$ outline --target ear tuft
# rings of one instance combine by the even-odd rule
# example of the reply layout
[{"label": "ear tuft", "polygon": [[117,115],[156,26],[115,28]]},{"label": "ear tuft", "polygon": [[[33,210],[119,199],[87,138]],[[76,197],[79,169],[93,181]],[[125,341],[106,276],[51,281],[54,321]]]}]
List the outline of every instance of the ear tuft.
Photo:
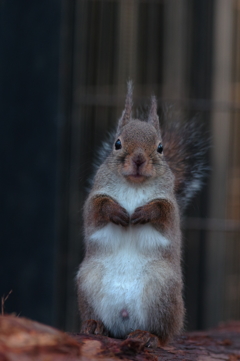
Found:
[{"label": "ear tuft", "polygon": [[122,114],[122,116],[119,120],[118,125],[118,131],[120,131],[122,127],[126,125],[131,119],[133,102],[132,98],[133,90],[133,84],[131,80],[127,82],[127,93],[125,103],[125,108]]},{"label": "ear tuft", "polygon": [[160,131],[159,118],[157,114],[157,101],[155,96],[152,96],[151,99],[151,104],[148,119],[148,123],[152,124],[155,128],[156,129],[158,134],[160,135]]}]

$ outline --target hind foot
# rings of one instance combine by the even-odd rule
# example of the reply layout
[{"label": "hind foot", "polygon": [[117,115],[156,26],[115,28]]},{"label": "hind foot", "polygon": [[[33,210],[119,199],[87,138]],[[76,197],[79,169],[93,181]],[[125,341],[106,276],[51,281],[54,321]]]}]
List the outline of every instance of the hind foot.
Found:
[{"label": "hind foot", "polygon": [[80,333],[88,334],[101,335],[108,336],[108,332],[105,327],[103,323],[100,321],[96,321],[92,319],[84,321],[81,327]]},{"label": "hind foot", "polygon": [[150,332],[140,330],[136,330],[128,334],[127,338],[129,338],[141,341],[144,345],[145,347],[149,347],[156,348],[162,346],[162,344],[160,340],[157,336],[150,333]]}]

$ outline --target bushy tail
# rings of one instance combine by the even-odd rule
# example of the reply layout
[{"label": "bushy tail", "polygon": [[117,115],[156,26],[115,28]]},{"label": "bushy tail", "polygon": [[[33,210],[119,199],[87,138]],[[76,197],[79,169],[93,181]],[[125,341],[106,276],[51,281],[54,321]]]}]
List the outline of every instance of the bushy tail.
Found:
[{"label": "bushy tail", "polygon": [[204,177],[205,177],[209,169],[207,165],[206,156],[209,146],[209,139],[203,129],[198,119],[193,119],[189,121],[166,121],[162,127],[162,140],[165,158],[169,166],[175,177],[175,193],[181,210],[185,209],[189,202],[200,189],[202,185]]}]

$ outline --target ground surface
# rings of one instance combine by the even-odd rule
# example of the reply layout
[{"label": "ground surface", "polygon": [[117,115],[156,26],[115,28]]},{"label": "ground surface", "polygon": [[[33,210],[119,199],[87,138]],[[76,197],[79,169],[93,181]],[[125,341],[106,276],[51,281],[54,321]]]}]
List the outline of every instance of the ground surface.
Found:
[{"label": "ground surface", "polygon": [[10,316],[0,316],[0,361],[70,361],[105,360],[109,361],[118,360],[134,360],[138,361],[142,360],[171,360],[212,361],[221,360],[236,361],[240,360],[240,322],[233,322],[222,325],[217,328],[204,332],[192,332],[184,334],[176,339],[166,347],[154,349],[146,348],[141,342],[133,340],[118,340],[102,336],[70,335],[33,321],[18,317]]}]

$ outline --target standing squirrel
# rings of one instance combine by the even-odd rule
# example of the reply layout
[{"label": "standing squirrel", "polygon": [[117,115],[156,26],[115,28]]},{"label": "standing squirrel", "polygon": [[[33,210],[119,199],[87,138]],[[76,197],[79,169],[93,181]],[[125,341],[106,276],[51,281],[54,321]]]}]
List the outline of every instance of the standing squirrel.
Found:
[{"label": "standing squirrel", "polygon": [[86,254],[77,274],[78,299],[82,322],[81,332],[108,335],[118,338],[133,337],[144,341],[147,346],[163,345],[174,335],[180,332],[183,326],[184,312],[182,293],[180,216],[187,203],[200,188],[204,170],[203,156],[206,151],[206,147],[200,137],[198,128],[191,124],[169,126],[164,130],[160,130],[156,98],[152,96],[150,109],[147,121],[132,119],[132,83],[129,82],[124,111],[119,121],[113,144],[105,146],[103,153],[104,161],[98,169],[94,179],[93,186],[84,205],[84,225]]}]

